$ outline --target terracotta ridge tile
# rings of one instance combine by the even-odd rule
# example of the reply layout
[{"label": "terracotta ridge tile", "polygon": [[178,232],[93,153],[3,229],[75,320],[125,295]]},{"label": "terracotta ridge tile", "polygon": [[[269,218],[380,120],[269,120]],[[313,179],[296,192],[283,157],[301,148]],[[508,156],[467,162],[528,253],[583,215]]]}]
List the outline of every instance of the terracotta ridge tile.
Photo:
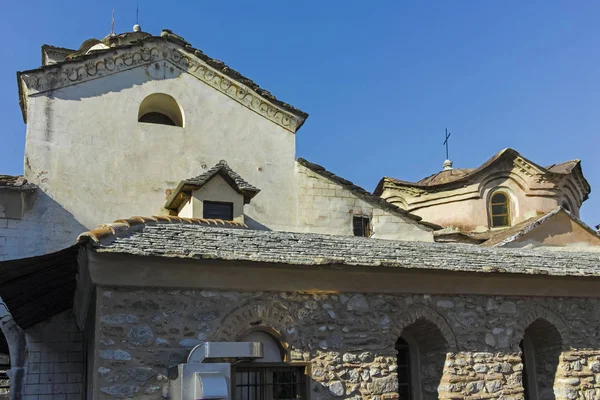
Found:
[{"label": "terracotta ridge tile", "polygon": [[122,219],[118,219],[111,223],[99,225],[95,228],[79,235],[76,242],[80,244],[91,241],[97,243],[112,240],[127,233],[140,230],[147,226],[162,224],[176,224],[189,225],[212,226],[224,226],[244,228],[249,229],[245,223],[234,221],[227,221],[219,219],[191,218],[187,218],[175,216],[155,216],[151,217],[133,216],[133,217]]}]

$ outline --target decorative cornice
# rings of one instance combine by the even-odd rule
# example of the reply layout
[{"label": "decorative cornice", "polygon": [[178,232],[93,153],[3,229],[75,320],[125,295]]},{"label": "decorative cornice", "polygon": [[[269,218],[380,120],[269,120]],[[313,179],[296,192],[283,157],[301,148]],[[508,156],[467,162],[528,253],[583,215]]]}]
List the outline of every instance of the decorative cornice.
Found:
[{"label": "decorative cornice", "polygon": [[[127,70],[161,61],[168,61],[181,70],[188,73],[239,103],[293,133],[301,126],[305,118],[295,115],[261,96],[247,86],[230,78],[209,65],[194,54],[188,52],[178,46],[168,42],[146,41],[141,44],[103,51],[99,51],[97,56],[88,55],[81,59],[57,64],[37,70],[23,72],[19,74],[26,87],[25,95],[31,95],[61,88],[85,82],[118,73]],[[194,53],[201,53],[196,49]]]},{"label": "decorative cornice", "polygon": [[553,183],[549,178],[547,171],[536,168],[536,166],[520,157],[516,157],[513,162],[514,167],[525,176],[532,179],[535,182],[539,184]]}]

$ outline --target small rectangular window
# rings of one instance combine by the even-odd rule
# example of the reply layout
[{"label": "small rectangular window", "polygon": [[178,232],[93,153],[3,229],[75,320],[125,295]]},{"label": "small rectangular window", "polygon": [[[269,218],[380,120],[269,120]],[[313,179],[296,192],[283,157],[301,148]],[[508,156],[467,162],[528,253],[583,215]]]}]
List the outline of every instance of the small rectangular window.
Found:
[{"label": "small rectangular window", "polygon": [[253,366],[249,367],[235,367],[234,381],[235,389],[235,400],[261,400],[265,399],[280,400],[301,400],[308,399],[306,374],[304,366],[279,365],[273,366],[269,365],[268,367]]},{"label": "small rectangular window", "polygon": [[229,221],[233,221],[233,203],[225,202],[203,201],[203,218],[208,219],[219,219]]},{"label": "small rectangular window", "polygon": [[362,216],[353,216],[353,226],[354,236],[371,237],[370,221],[368,217]]}]

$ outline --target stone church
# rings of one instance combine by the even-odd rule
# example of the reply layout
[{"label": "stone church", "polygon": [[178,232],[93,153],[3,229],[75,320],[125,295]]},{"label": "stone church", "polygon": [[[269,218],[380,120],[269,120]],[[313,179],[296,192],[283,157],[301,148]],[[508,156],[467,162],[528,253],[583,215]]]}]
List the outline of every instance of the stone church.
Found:
[{"label": "stone church", "polygon": [[415,183],[385,177],[372,193],[320,166],[295,156],[295,136],[309,115],[282,101],[221,61],[211,58],[168,29],[153,37],[136,25],[132,32],[83,41],[78,50],[42,45],[42,67],[18,73],[19,100],[27,128],[23,176],[0,176],[0,368],[0,397],[26,400],[133,399],[367,399],[371,400],[486,399],[600,399],[600,266],[598,234],[578,219],[579,208],[591,191],[578,160],[543,168],[508,148],[474,170],[453,169],[448,161],[440,173]]}]

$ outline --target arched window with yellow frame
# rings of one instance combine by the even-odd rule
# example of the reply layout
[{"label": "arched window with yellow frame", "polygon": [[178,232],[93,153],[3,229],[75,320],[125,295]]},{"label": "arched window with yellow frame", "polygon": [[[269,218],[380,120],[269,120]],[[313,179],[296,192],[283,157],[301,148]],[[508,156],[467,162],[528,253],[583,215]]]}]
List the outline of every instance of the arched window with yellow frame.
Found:
[{"label": "arched window with yellow frame", "polygon": [[495,192],[491,197],[489,207],[491,227],[506,227],[511,225],[510,210],[510,200],[507,194],[503,192]]}]

